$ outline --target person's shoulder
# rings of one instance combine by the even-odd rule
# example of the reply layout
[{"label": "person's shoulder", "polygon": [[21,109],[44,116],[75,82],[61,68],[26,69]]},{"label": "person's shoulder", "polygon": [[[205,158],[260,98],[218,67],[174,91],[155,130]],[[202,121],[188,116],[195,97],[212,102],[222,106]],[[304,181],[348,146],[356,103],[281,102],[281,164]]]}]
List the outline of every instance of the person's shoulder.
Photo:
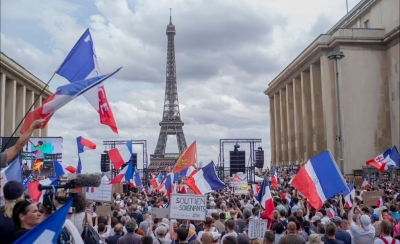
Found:
[{"label": "person's shoulder", "polygon": [[385,244],[383,240],[379,237],[375,237],[374,242],[374,244]]}]

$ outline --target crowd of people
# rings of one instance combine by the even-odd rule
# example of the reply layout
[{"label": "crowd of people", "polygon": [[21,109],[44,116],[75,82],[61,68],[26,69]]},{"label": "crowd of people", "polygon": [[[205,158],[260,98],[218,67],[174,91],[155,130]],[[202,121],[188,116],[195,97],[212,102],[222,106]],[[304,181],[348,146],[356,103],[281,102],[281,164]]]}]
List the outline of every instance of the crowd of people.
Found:
[{"label": "crowd of people", "polygon": [[[400,192],[398,184],[394,185],[374,185],[367,189],[357,189],[353,206],[349,209],[344,203],[344,199],[340,194],[327,200],[321,209],[317,210],[308,205],[307,200],[303,195],[289,185],[289,177],[284,176],[283,170],[279,170],[281,179],[277,189],[271,189],[275,208],[270,218],[257,201],[255,195],[251,190],[246,194],[237,195],[228,187],[224,190],[212,192],[208,194],[206,217],[205,221],[198,221],[171,219],[167,216],[157,216],[153,213],[155,208],[168,208],[170,203],[167,195],[163,192],[116,193],[113,197],[113,202],[108,204],[111,212],[104,214],[97,213],[97,209],[106,203],[95,202],[85,199],[84,193],[78,192],[75,197],[74,208],[70,211],[59,239],[59,243],[85,243],[85,234],[89,225],[97,234],[99,243],[116,244],[134,243],[155,244],[201,243],[206,244],[273,244],[327,243],[336,244],[400,244]],[[3,188],[6,204],[0,210],[0,243],[11,243],[30,230],[53,213],[54,209],[52,205],[32,202],[20,182],[10,181]],[[268,219],[268,227],[263,240],[255,239],[250,239],[248,235],[249,223],[253,219]],[[377,189],[384,190],[384,203],[381,207],[377,207],[364,205],[362,200],[363,192]],[[55,201],[55,210],[62,206]]]}]

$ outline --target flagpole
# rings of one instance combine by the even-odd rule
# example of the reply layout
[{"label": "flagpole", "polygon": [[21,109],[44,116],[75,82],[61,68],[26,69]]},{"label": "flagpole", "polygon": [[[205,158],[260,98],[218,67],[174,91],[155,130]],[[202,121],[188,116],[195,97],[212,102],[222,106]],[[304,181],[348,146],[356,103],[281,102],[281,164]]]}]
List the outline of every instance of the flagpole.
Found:
[{"label": "flagpole", "polygon": [[21,120],[17,127],[16,127],[14,131],[9,138],[5,145],[2,145],[1,152],[5,152],[4,151],[6,147],[9,143],[14,135],[25,119],[28,114],[29,114],[31,110],[39,99],[45,90],[49,85],[49,84],[53,78],[55,76],[56,72],[54,72],[51,77],[42,89],[40,93],[39,93],[37,97],[34,101],[33,103],[27,111],[23,118]]}]

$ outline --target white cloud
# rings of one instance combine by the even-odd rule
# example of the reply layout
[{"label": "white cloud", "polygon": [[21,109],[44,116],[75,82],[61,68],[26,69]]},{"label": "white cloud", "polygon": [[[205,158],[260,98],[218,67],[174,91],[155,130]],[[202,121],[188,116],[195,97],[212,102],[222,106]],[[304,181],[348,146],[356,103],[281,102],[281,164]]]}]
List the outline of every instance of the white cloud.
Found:
[{"label": "white cloud", "polygon": [[[153,153],[160,129],[158,124],[161,120],[164,98],[166,53],[167,41],[165,30],[169,20],[169,8],[173,8],[173,19],[177,32],[175,39],[178,87],[180,107],[187,143],[197,140],[199,161],[206,163],[211,160],[218,161],[219,138],[262,138],[267,162],[270,162],[268,100],[263,93],[270,81],[317,36],[328,29],[345,14],[345,1],[317,0],[259,0],[247,1],[217,0],[213,1],[197,0],[192,1],[142,0],[135,1],[117,0],[103,0],[71,2],[66,0],[36,0],[28,1],[17,0],[2,2],[1,15],[2,19],[1,50],[46,82],[86,28],[90,26],[101,68],[105,73],[123,65],[123,70],[106,83],[108,96],[120,131],[119,136],[112,133],[110,129],[98,123],[98,115],[83,98],[78,99],[56,113],[50,124],[50,136],[64,136],[64,161],[74,165],[77,161],[75,138],[81,135],[96,142],[99,148],[94,152],[85,152],[82,156],[85,171],[98,171],[100,167],[100,154],[103,150],[102,140],[136,139],[147,140],[149,154]],[[57,76],[50,86],[52,90],[66,82]],[[177,151],[176,142],[169,137],[167,151]],[[359,1],[350,0],[350,8]],[[140,145],[134,148],[141,152]]]}]

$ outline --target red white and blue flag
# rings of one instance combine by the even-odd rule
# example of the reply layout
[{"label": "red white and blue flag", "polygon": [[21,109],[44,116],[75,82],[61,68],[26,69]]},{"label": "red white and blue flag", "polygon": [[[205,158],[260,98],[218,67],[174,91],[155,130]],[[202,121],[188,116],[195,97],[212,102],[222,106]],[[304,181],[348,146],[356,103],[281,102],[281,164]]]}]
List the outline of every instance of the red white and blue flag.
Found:
[{"label": "red white and blue flag", "polygon": [[96,148],[96,144],[89,140],[84,138],[81,136],[80,136],[76,138],[77,143],[78,155],[78,160],[77,173],[80,174],[82,170],[82,165],[80,157],[80,153],[83,153],[84,151],[91,150],[95,150]]},{"label": "red white and blue flag", "polygon": [[20,182],[22,182],[22,177],[21,164],[20,157],[17,157],[16,159],[5,168],[2,171],[1,169],[0,178],[0,196],[3,196],[3,187],[7,182],[12,180]]},{"label": "red white and blue flag", "polygon": [[260,190],[256,199],[258,199],[257,200],[265,210],[265,212],[264,214],[268,217],[272,219],[272,212],[273,212],[275,208],[271,194],[267,178],[266,180],[265,178],[260,188]]},{"label": "red white and blue flag", "polygon": [[118,145],[117,144],[115,148],[108,151],[108,155],[116,170],[120,169],[122,165],[131,161],[133,150],[132,141],[128,141],[126,144]]},{"label": "red white and blue flag", "polygon": [[87,187],[86,190],[87,193],[94,193],[94,188],[96,187]]},{"label": "red white and blue flag", "polygon": [[[87,29],[80,38],[56,72],[58,74],[66,79],[71,83],[77,82],[77,81],[94,77],[101,75],[101,72],[97,62],[93,40],[89,29]],[[100,123],[109,126],[114,133],[118,134],[118,129],[110,106],[106,94],[106,90],[103,83],[98,83],[87,92],[84,96],[99,114],[100,118]]]},{"label": "red white and blue flag", "polygon": [[344,191],[342,193],[343,196],[345,201],[345,205],[348,209],[352,208],[354,201],[355,197],[355,193],[354,184],[349,184],[347,189]]},{"label": "red white and blue flag", "polygon": [[119,71],[122,68],[120,68],[115,71],[109,74],[101,76],[91,78],[84,80],[77,81],[73,83],[61,86],[57,88],[56,92],[45,100],[42,106],[32,111],[27,115],[25,120],[21,128],[21,134],[24,134],[30,127],[33,122],[40,119],[45,119],[45,122],[40,129],[44,129],[50,119],[56,111],[77,97],[87,92],[87,91],[101,83]]},{"label": "red white and blue flag", "polygon": [[365,190],[366,189],[370,187],[370,183],[369,182],[365,177],[362,184],[362,186]]},{"label": "red white and blue flag", "polygon": [[331,208],[329,208],[327,212],[327,215],[330,217],[328,218],[333,218],[335,215],[335,211]]},{"label": "red white and blue flag", "polygon": [[130,179],[130,186],[131,188],[141,186],[142,184],[140,173],[138,172],[136,168],[133,171],[133,177],[134,178]]},{"label": "red white and blue flag", "polygon": [[126,165],[118,174],[114,179],[110,180],[109,184],[117,184],[123,182],[121,181],[126,181],[130,182],[133,176],[133,173],[132,162]]},{"label": "red white and blue flag", "polygon": [[376,168],[382,173],[389,168],[387,167],[389,166],[396,166],[396,164],[391,160],[390,156],[392,149],[389,148],[388,150],[372,159],[366,162],[366,165],[371,166]]},{"label": "red white and blue flag", "polygon": [[54,161],[53,164],[54,170],[56,177],[59,177],[64,175],[75,174],[77,171],[78,170],[74,167],[70,165],[65,164],[57,161]]},{"label": "red white and blue flag", "polygon": [[277,189],[278,183],[278,179],[276,170],[274,168],[273,175],[271,181],[272,186],[276,189]]},{"label": "red white and blue flag", "polygon": [[379,197],[377,201],[377,207],[381,207],[384,206],[384,201],[382,197]]},{"label": "red white and blue flag", "polygon": [[321,209],[324,202],[331,197],[347,189],[347,186],[344,179],[335,162],[330,152],[327,150],[309,160],[299,171],[292,181],[291,185],[304,195],[310,202],[311,206],[317,210]]}]

